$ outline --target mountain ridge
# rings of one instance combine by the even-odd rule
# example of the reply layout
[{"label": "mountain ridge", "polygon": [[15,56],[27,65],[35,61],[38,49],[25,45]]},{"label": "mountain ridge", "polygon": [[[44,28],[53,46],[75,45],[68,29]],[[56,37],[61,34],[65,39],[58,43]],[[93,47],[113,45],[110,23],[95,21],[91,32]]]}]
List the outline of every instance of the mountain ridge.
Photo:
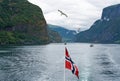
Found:
[{"label": "mountain ridge", "polygon": [[76,35],[76,42],[85,42],[100,43],[120,43],[120,32],[119,34],[120,28],[120,23],[119,25],[120,19],[120,4],[116,4],[118,5],[114,5],[104,8],[102,14],[101,19],[100,19],[96,21],[95,22],[90,28],[90,29],[87,30],[79,33],[79,34]]}]

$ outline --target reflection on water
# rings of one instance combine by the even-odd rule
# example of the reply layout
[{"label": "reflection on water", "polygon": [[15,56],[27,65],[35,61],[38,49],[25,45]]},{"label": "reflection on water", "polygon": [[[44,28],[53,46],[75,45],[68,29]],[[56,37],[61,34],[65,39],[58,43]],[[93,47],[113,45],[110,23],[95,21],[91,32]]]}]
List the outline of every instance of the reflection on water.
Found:
[{"label": "reflection on water", "polygon": [[[4,47],[0,47],[0,81],[63,81],[64,73],[64,49],[65,45],[61,43],[62,44],[54,44],[35,46],[14,46]],[[74,43],[68,43],[66,46],[72,58],[78,67],[80,71],[80,80],[77,81],[120,81],[120,60],[119,62],[120,57],[119,53],[120,45],[108,44],[95,44],[93,48],[89,47],[90,44]],[[68,81],[76,81],[77,79],[69,70],[65,70],[65,74],[66,76],[65,80]]]}]

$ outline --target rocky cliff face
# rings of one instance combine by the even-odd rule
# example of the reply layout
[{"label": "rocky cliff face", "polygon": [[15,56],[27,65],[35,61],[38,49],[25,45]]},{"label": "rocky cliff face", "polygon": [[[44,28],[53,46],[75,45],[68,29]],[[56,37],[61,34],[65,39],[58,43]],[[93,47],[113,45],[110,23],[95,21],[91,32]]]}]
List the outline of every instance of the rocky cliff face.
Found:
[{"label": "rocky cliff face", "polygon": [[106,19],[106,20],[110,19],[114,19],[120,17],[120,4],[116,5],[115,5],[104,8],[103,11],[101,19]]},{"label": "rocky cliff face", "polygon": [[[0,34],[1,38],[0,36],[0,43],[7,44],[41,44],[48,43],[49,39],[47,31],[47,25],[45,20],[41,9],[37,6],[30,3],[26,0],[0,0],[0,32],[1,30]],[[5,39],[4,35],[8,37]],[[2,35],[4,36],[1,36]]]},{"label": "rocky cliff face", "polygon": [[115,5],[104,8],[103,11],[101,19],[97,20],[90,28],[90,29],[87,30],[79,33],[78,35],[77,33],[76,40],[78,42],[91,42],[106,43],[120,43],[120,4],[116,5]]}]

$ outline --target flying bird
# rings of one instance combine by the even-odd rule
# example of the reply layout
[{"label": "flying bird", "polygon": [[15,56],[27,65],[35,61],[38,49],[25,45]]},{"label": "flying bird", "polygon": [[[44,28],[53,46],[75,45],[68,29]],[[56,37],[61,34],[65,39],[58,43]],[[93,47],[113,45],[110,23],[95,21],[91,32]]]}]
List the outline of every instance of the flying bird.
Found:
[{"label": "flying bird", "polygon": [[63,13],[61,10],[57,10],[61,13],[61,17],[63,15],[67,17],[68,17],[67,14]]}]

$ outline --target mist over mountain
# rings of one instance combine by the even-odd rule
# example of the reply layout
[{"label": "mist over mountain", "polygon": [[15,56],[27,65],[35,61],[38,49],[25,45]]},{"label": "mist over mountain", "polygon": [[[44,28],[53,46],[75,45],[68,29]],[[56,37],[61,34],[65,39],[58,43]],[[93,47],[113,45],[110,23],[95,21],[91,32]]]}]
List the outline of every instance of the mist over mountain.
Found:
[{"label": "mist over mountain", "polygon": [[95,42],[100,43],[120,43],[120,4],[116,4],[118,5],[114,5],[104,8],[102,14],[101,19],[100,19],[96,21],[95,22],[90,28],[90,29],[87,30],[79,33],[76,35],[76,42],[90,42],[97,43]]}]

